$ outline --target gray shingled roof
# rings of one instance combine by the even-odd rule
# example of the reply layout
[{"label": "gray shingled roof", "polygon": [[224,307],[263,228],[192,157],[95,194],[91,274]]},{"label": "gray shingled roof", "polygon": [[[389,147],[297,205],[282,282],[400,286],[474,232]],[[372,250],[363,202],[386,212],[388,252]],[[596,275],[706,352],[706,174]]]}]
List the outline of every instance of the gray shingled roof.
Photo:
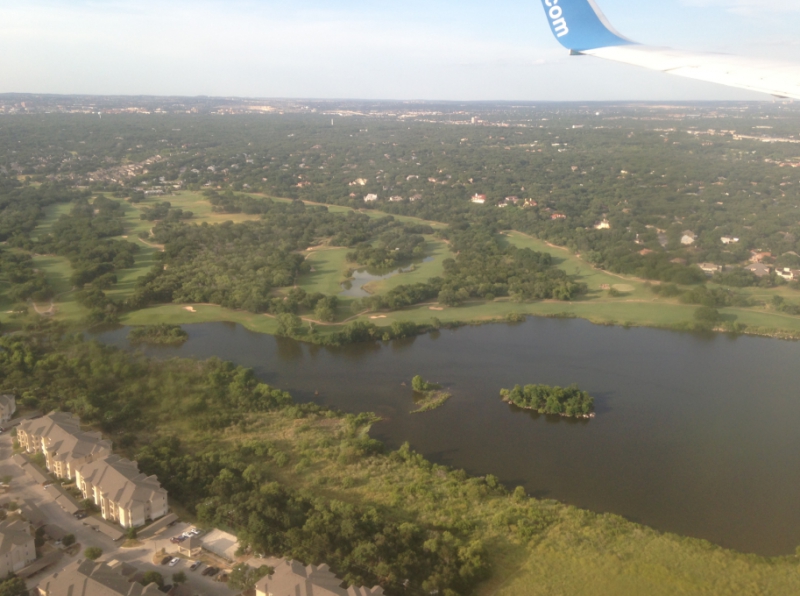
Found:
[{"label": "gray shingled roof", "polygon": [[81,466],[80,473],[83,478],[97,488],[113,502],[124,505],[129,503],[140,502],[144,503],[150,501],[155,493],[162,493],[166,498],[166,490],[161,488],[160,484],[155,476],[146,476],[140,472],[136,463],[116,455],[112,455],[101,460],[97,460]]},{"label": "gray shingled roof", "polygon": [[104,563],[97,563],[87,560],[79,560],[64,569],[39,583],[38,589],[48,596],[162,596],[155,583],[145,587],[136,582],[130,582],[120,569],[115,569]]},{"label": "gray shingled roof", "polygon": [[296,561],[285,561],[275,567],[274,574],[261,579],[256,585],[257,593],[271,594],[273,596],[383,596],[383,589],[378,586],[372,588],[356,587],[352,586],[346,589],[341,587],[342,581],[332,573],[327,565],[315,566],[311,565],[305,566]]},{"label": "gray shingled roof", "polygon": [[0,524],[0,556],[10,552],[15,547],[24,547],[27,543],[32,543],[34,539],[31,533],[29,524],[21,521],[5,521]]}]

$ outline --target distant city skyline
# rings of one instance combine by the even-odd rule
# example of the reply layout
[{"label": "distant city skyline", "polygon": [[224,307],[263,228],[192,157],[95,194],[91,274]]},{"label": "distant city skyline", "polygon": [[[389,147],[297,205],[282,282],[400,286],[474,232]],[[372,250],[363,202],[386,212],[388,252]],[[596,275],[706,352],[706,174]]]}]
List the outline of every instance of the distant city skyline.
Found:
[{"label": "distant city skyline", "polygon": [[[702,83],[584,57],[569,57],[551,36],[539,0],[458,0],[409,0],[403,4],[381,0],[296,0],[290,3],[267,0],[152,1],[34,0],[23,3],[0,0],[0,92],[83,94],[213,95],[219,96],[451,100],[691,100],[770,99],[764,95]],[[800,3],[796,0],[666,0],[633,5],[623,0],[598,0],[602,9],[621,33],[646,44],[800,61]]]}]

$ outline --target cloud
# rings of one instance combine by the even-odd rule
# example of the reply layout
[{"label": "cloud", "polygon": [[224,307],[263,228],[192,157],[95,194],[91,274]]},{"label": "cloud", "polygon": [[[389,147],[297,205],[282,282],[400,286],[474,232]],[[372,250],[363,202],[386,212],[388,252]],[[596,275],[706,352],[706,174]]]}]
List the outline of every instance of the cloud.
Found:
[{"label": "cloud", "polygon": [[750,16],[757,15],[773,15],[777,13],[783,13],[800,12],[800,2],[797,0],[683,0],[683,4],[687,6],[702,7],[720,7],[734,13]]}]

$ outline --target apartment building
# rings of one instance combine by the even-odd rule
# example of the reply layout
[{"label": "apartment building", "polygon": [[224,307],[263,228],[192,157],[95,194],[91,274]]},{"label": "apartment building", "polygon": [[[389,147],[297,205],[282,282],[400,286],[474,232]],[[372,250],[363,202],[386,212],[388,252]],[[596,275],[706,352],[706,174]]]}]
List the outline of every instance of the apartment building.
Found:
[{"label": "apartment building", "polygon": [[77,416],[62,412],[52,412],[46,416],[21,423],[16,434],[21,446],[31,453],[41,451],[45,456],[47,470],[61,478],[74,479],[77,468],[86,463],[109,456],[112,452],[110,441],[104,440],[99,432],[85,432],[80,429],[80,422]]},{"label": "apartment building", "polygon": [[116,522],[127,528],[144,525],[147,521],[159,518],[168,512],[167,491],[161,487],[156,476],[147,476],[140,472],[136,463],[112,454],[111,456],[85,464],[77,470],[76,483],[86,499],[91,499],[100,509],[104,519]]}]

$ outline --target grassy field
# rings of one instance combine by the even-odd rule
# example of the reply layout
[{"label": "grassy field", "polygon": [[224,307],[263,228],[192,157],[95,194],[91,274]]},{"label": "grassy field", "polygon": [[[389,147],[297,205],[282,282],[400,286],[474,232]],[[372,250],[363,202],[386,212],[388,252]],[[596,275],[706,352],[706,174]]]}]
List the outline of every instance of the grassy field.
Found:
[{"label": "grassy field", "polygon": [[[363,507],[375,507],[381,514],[399,522],[414,519],[436,526],[448,526],[455,523],[473,529],[487,547],[493,570],[492,578],[479,587],[478,596],[744,596],[781,596],[800,593],[800,578],[796,556],[768,559],[723,549],[705,541],[662,533],[609,514],[597,514],[557,503],[482,491],[479,483],[439,466],[430,466],[381,455],[349,459],[341,457],[341,420],[312,416],[297,420],[277,414],[253,414],[249,417],[246,432],[231,428],[224,433],[199,434],[186,424],[165,415],[160,432],[179,434],[185,440],[187,449],[199,453],[209,449],[229,452],[246,441],[266,437],[289,458],[286,465],[270,467],[270,479],[323,496]],[[520,528],[540,526],[528,536]]]},{"label": "grassy field", "polygon": [[329,295],[335,295],[341,292],[341,284],[345,279],[345,274],[350,265],[346,260],[347,248],[339,248],[320,247],[305,252],[306,258],[314,270],[310,273],[300,276],[297,286],[310,293],[319,292]]},{"label": "grassy field", "polygon": [[253,331],[262,333],[275,334],[278,325],[273,317],[228,309],[214,305],[183,305],[169,304],[144,309],[125,314],[120,321],[125,325],[147,325],[163,323],[178,324],[185,324],[222,321],[237,323]]}]

